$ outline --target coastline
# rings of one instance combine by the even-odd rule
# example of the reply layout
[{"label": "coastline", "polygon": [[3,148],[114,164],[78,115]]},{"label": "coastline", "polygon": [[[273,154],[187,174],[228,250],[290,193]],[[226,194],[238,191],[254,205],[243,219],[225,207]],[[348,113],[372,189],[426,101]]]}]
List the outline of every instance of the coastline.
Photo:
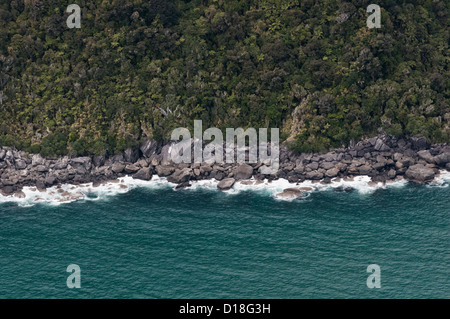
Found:
[{"label": "coastline", "polygon": [[142,144],[139,149],[127,149],[124,153],[107,158],[102,156],[47,159],[35,154],[29,154],[6,147],[0,148],[0,195],[5,199],[15,199],[34,198],[43,201],[69,202],[86,198],[89,192],[126,192],[134,185],[149,185],[148,181],[158,184],[166,184],[175,189],[194,187],[207,184],[210,188],[228,191],[238,188],[266,188],[273,183],[278,198],[291,200],[295,198],[307,196],[317,186],[341,188],[345,192],[352,182],[362,182],[365,186],[374,188],[408,181],[423,183],[435,181],[439,174],[450,172],[450,146],[443,144],[429,145],[425,138],[417,138],[397,139],[384,133],[375,137],[361,141],[346,148],[333,149],[323,154],[299,154],[280,145],[279,169],[276,174],[268,175],[261,174],[262,163],[248,164],[197,164],[176,164],[171,161],[171,144],[162,145],[154,141],[148,141]]}]

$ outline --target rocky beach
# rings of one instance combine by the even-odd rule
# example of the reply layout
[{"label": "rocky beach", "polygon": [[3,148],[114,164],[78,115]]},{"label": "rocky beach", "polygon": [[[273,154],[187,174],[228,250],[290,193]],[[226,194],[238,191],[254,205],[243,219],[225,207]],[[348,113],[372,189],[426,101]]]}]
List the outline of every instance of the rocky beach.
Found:
[{"label": "rocky beach", "polygon": [[265,175],[261,173],[261,168],[265,163],[241,164],[214,163],[174,164],[171,159],[172,145],[159,143],[151,140],[143,142],[139,148],[129,149],[118,155],[110,156],[44,158],[37,154],[30,154],[7,147],[0,148],[0,193],[4,196],[24,196],[22,189],[30,186],[44,192],[47,188],[68,184],[73,186],[92,182],[94,187],[128,175],[138,180],[149,181],[156,175],[176,185],[176,189],[190,187],[193,181],[216,179],[219,190],[227,190],[232,188],[235,182],[248,180],[252,178],[256,181],[286,179],[293,185],[280,193],[280,197],[289,196],[301,196],[304,189],[294,187],[305,180],[315,181],[326,184],[339,179],[350,180],[357,176],[369,176],[373,183],[383,183],[400,179],[421,183],[433,181],[442,169],[450,170],[450,146],[446,144],[430,145],[424,137],[415,137],[398,139],[385,133],[356,143],[350,143],[349,147],[334,149],[324,154],[300,154],[280,145],[279,169],[275,174]]}]

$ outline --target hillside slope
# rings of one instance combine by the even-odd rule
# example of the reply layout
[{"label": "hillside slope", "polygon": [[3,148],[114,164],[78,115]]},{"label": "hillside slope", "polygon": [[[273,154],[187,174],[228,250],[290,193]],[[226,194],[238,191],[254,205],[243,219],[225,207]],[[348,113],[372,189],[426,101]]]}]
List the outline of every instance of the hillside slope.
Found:
[{"label": "hillside slope", "polygon": [[82,9],[81,29],[67,29],[66,0],[0,0],[0,145],[8,145],[45,155],[77,154],[82,155],[116,153],[145,139],[167,139],[175,127],[193,127],[193,119],[202,119],[205,127],[281,127],[282,137],[299,151],[319,151],[345,144],[350,140],[375,135],[380,127],[392,135],[426,136],[430,142],[450,142],[449,4],[439,0],[396,1],[376,1],[382,8],[382,29],[368,29],[366,8],[373,1],[261,0],[242,1],[230,0],[146,0],[76,1]]}]

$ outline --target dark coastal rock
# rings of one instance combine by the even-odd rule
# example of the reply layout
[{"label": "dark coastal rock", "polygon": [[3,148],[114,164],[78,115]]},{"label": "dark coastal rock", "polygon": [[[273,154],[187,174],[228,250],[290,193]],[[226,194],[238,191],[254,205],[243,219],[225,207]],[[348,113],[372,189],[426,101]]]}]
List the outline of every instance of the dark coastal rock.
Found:
[{"label": "dark coastal rock", "polygon": [[418,152],[417,153],[417,154],[419,158],[424,160],[428,163],[435,163],[435,161],[434,157],[430,152],[429,150],[423,150]]},{"label": "dark coastal rock", "polygon": [[123,154],[119,154],[115,155],[109,158],[107,162],[111,163],[114,164],[112,163],[124,162],[125,160]]},{"label": "dark coastal rock", "polygon": [[390,149],[390,147],[389,146],[385,144],[383,140],[379,138],[379,140],[378,138],[374,147],[375,150],[383,152],[385,151],[389,151]]},{"label": "dark coastal rock", "polygon": [[11,186],[6,186],[4,187],[0,190],[0,191],[4,196],[8,196],[13,194],[14,192],[14,188]]},{"label": "dark coastal rock", "polygon": [[21,170],[26,168],[27,167],[27,163],[22,159],[19,159],[15,161],[15,165],[16,169]]},{"label": "dark coastal rock", "polygon": [[316,171],[310,171],[312,172],[307,172],[305,175],[306,179],[311,180],[319,180],[323,178],[324,176],[324,174],[320,172]]},{"label": "dark coastal rock", "polygon": [[39,165],[35,167],[35,170],[39,172],[40,173],[44,173],[48,171],[50,169],[47,166],[43,165]]},{"label": "dark coastal rock", "polygon": [[337,168],[335,167],[333,168],[332,168],[326,171],[325,175],[330,178],[336,177],[339,173],[341,171]]},{"label": "dark coastal rock", "polygon": [[426,138],[424,137],[411,137],[411,145],[412,149],[417,150],[424,150],[428,148],[429,146],[429,145]]},{"label": "dark coastal rock", "polygon": [[142,168],[150,166],[149,165],[149,163],[147,159],[142,159],[138,160],[135,164],[139,167]]},{"label": "dark coastal rock", "polygon": [[175,168],[172,166],[157,166],[156,169],[157,175],[161,177],[165,177],[170,175],[171,174],[175,171]]},{"label": "dark coastal rock", "polygon": [[105,156],[97,155],[95,157],[94,155],[92,161],[94,165],[94,166],[99,167],[103,166],[105,163]]},{"label": "dark coastal rock", "polygon": [[371,172],[373,168],[369,165],[365,164],[367,165],[363,165],[359,167],[358,166],[358,171],[360,175],[369,175]]},{"label": "dark coastal rock", "polygon": [[226,177],[225,173],[220,171],[218,172],[213,171],[210,173],[210,177],[220,181],[224,179]]},{"label": "dark coastal rock", "polygon": [[2,175],[2,184],[6,186],[12,186],[16,185],[19,181],[19,178],[15,175],[9,175],[8,178],[4,178]]},{"label": "dark coastal rock", "polygon": [[56,183],[57,179],[55,176],[51,175],[50,175],[46,177],[44,182],[47,187],[53,186]]},{"label": "dark coastal rock", "polygon": [[189,181],[189,180],[191,176],[191,169],[189,168],[182,168],[184,169],[179,170],[181,169],[175,170],[175,172],[171,175],[169,176],[167,180],[172,183],[180,184],[185,182]]},{"label": "dark coastal rock", "polygon": [[207,165],[202,165],[200,168],[200,174],[203,175],[208,174],[214,169],[211,166]]},{"label": "dark coastal rock", "polygon": [[185,182],[178,184],[175,188],[175,189],[179,190],[177,189],[182,189],[187,188],[192,186],[189,182],[188,180],[187,182]]},{"label": "dark coastal rock", "polygon": [[123,156],[124,154],[124,158],[125,162],[131,163],[135,163],[139,158],[139,149],[129,148],[125,150]]},{"label": "dark coastal rock", "polygon": [[320,165],[320,167],[326,170],[330,170],[330,169],[334,168],[336,163],[330,162],[322,162]]},{"label": "dark coastal rock", "polygon": [[317,170],[319,167],[319,163],[317,162],[313,162],[311,163],[306,165],[306,167],[312,170]]},{"label": "dark coastal rock", "polygon": [[389,179],[393,179],[395,178],[397,174],[395,170],[393,169],[392,169],[388,171],[387,176]]},{"label": "dark coastal rock", "polygon": [[152,179],[152,173],[153,173],[151,168],[147,167],[143,168],[141,168],[137,173],[133,175],[133,178],[137,179],[142,180],[148,181]]},{"label": "dark coastal rock", "polygon": [[113,172],[119,174],[117,173],[122,173],[125,168],[125,165],[121,163],[114,163],[112,166],[112,170]]},{"label": "dark coastal rock", "polygon": [[434,161],[437,165],[445,167],[447,163],[450,163],[450,151],[441,154],[434,157]]},{"label": "dark coastal rock", "polygon": [[253,167],[247,164],[241,164],[235,169],[234,173],[234,177],[236,180],[240,180],[249,179],[252,177],[253,173]]},{"label": "dark coastal rock", "polygon": [[217,186],[218,188],[219,189],[223,191],[231,189],[234,184],[236,180],[233,178],[226,178],[219,182]]},{"label": "dark coastal rock", "polygon": [[435,173],[433,169],[425,166],[421,164],[417,164],[412,166],[406,171],[405,175],[409,180],[419,182],[425,182],[433,180],[435,176]]},{"label": "dark coastal rock", "polygon": [[299,176],[296,174],[292,172],[291,172],[288,177],[288,181],[291,183],[297,183],[299,180]]},{"label": "dark coastal rock", "polygon": [[86,171],[90,170],[92,166],[92,162],[90,157],[77,157],[79,158],[74,158],[69,161],[69,164],[76,169],[81,167],[85,169]]},{"label": "dark coastal rock", "polygon": [[66,169],[69,163],[69,159],[68,157],[65,157],[57,159],[54,165],[54,169],[59,170],[61,170]]},{"label": "dark coastal rock", "polygon": [[36,154],[32,156],[32,166],[44,165],[45,164],[45,160],[41,155],[37,154]]},{"label": "dark coastal rock", "polygon": [[[188,187],[189,180],[216,179],[223,188],[232,187],[235,181],[250,179],[255,172],[255,179],[272,181],[283,177],[293,184],[307,180],[320,180],[324,183],[330,182],[332,178],[362,175],[368,175],[375,181],[382,182],[405,175],[407,179],[421,182],[431,180],[441,167],[450,170],[450,146],[443,144],[429,145],[424,138],[413,138],[397,139],[384,132],[375,137],[352,144],[346,148],[335,149],[325,154],[297,153],[284,147],[280,147],[279,171],[267,173],[268,163],[262,162],[247,164],[206,163],[178,164],[173,163],[171,153],[176,151],[172,144],[167,144],[162,147],[157,142],[149,140],[141,144],[139,149],[128,149],[124,153],[107,158],[103,156],[68,158],[46,159],[39,155],[32,155],[7,147],[0,148],[0,189],[11,187],[16,191],[25,186],[39,184],[40,188],[49,187],[58,183],[72,183],[95,182],[109,180],[128,174],[137,179],[150,180],[154,172],[167,178],[181,187]],[[194,143],[192,139],[185,143]]]},{"label": "dark coastal rock", "polygon": [[35,184],[35,185],[37,188],[37,189],[41,191],[46,190],[46,187],[44,181],[40,180],[37,180]]},{"label": "dark coastal rock", "polygon": [[157,149],[158,145],[157,141],[149,140],[144,142],[143,142],[140,147],[140,150],[145,158],[149,158],[153,155],[154,155]]},{"label": "dark coastal rock", "polygon": [[130,165],[126,165],[124,169],[125,173],[129,174],[133,174],[137,172],[140,168],[137,165],[133,164],[128,164]]}]

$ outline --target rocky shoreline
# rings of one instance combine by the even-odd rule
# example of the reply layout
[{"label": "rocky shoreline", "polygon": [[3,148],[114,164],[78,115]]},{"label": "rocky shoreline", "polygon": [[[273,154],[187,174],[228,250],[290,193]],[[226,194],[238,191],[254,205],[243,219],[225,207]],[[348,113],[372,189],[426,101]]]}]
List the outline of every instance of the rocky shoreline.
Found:
[{"label": "rocky shoreline", "polygon": [[[329,183],[336,178],[350,178],[360,175],[370,176],[373,182],[384,182],[401,178],[420,183],[432,181],[442,168],[450,171],[450,146],[446,144],[429,145],[424,137],[397,139],[386,134],[353,143],[349,147],[336,149],[324,154],[301,154],[280,145],[279,169],[276,174],[265,175],[260,172],[264,163],[246,164],[221,164],[213,163],[176,164],[171,161],[171,153],[172,148],[170,144],[163,145],[154,141],[144,142],[139,148],[127,150],[121,154],[109,157],[101,156],[68,158],[64,157],[47,159],[37,154],[30,154],[7,147],[0,148],[0,194],[6,196],[17,195],[26,186],[32,186],[42,191],[50,187],[63,184],[77,185],[87,183],[96,185],[128,175],[141,180],[151,180],[155,174],[161,177],[167,177],[168,181],[177,184],[177,188],[190,187],[190,181],[209,179],[216,179],[220,190],[230,189],[236,181],[248,180],[252,177],[257,180],[274,180],[283,178],[294,184],[308,180],[321,181],[321,183]],[[300,194],[300,190],[293,188],[286,190],[285,195]]]}]

